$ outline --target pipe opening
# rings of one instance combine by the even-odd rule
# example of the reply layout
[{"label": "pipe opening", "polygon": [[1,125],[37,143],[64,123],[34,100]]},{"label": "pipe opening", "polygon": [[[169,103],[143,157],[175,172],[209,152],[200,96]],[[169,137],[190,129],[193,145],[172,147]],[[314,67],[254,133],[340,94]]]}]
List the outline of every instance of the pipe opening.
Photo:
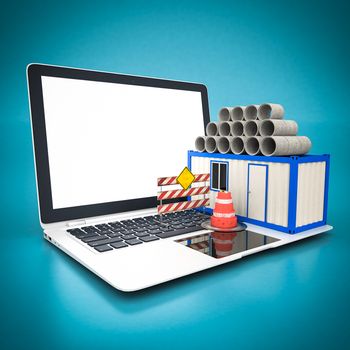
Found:
[{"label": "pipe opening", "polygon": [[272,108],[269,104],[264,104],[259,107],[259,119],[261,119],[262,120],[271,118]]},{"label": "pipe opening", "polygon": [[208,137],[209,136],[216,136],[218,133],[218,128],[216,123],[212,122],[210,122],[209,124],[208,122],[206,129]]},{"label": "pipe opening", "polygon": [[234,107],[232,111],[232,120],[242,120],[243,118],[243,111],[242,107],[236,106],[238,107]]},{"label": "pipe opening", "polygon": [[251,137],[246,140],[245,151],[250,155],[256,155],[258,152],[259,154],[259,143],[258,139],[254,137]]},{"label": "pipe opening", "polygon": [[244,142],[242,138],[238,137],[233,139],[231,145],[231,149],[234,154],[240,154],[244,152]]},{"label": "pipe opening", "polygon": [[230,145],[229,141],[226,137],[222,137],[218,140],[217,145],[218,151],[221,153],[228,153],[230,149]]},{"label": "pipe opening", "polygon": [[263,154],[263,155],[268,156],[273,155],[276,150],[276,143],[274,139],[270,137],[266,137],[268,138],[264,138],[262,142],[261,150]]},{"label": "pipe opening", "polygon": [[216,147],[217,147],[215,138],[211,137],[208,137],[206,140],[205,144],[205,148],[208,153],[212,153],[216,151]]},{"label": "pipe opening", "polygon": [[244,131],[243,123],[239,121],[235,121],[232,125],[232,135],[235,136],[242,136]]},{"label": "pipe opening", "polygon": [[251,106],[247,106],[245,110],[245,116],[246,120],[253,120],[257,119],[257,107],[254,105],[249,105]]},{"label": "pipe opening", "polygon": [[204,152],[205,150],[205,138],[201,136],[200,136],[196,138],[195,142],[195,146],[196,150],[200,152]]},{"label": "pipe opening", "polygon": [[231,131],[229,122],[221,122],[219,125],[219,134],[222,136],[229,136]]},{"label": "pipe opening", "polygon": [[228,108],[222,108],[219,112],[219,119],[222,121],[229,121],[230,119],[230,114]]},{"label": "pipe opening", "polygon": [[274,134],[275,128],[274,123],[270,120],[264,120],[261,124],[261,126],[260,131],[262,136],[272,136]]},{"label": "pipe opening", "polygon": [[258,126],[256,122],[252,120],[251,121],[247,121],[244,127],[244,131],[246,136],[256,136],[258,133]]}]

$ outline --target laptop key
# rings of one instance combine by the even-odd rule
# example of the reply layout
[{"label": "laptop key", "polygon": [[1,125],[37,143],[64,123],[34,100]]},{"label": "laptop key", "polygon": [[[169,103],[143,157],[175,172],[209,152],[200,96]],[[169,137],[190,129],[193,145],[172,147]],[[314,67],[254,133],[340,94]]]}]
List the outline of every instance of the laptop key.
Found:
[{"label": "laptop key", "polygon": [[204,230],[202,227],[198,226],[197,227],[185,228],[173,231],[165,232],[164,232],[157,234],[156,235],[161,238],[167,238],[183,234],[197,231]]},{"label": "laptop key", "polygon": [[132,220],[123,220],[119,223],[123,223],[121,224],[128,226],[126,225],[131,225],[136,223]]},{"label": "laptop key", "polygon": [[134,234],[134,231],[130,230],[124,230],[123,234],[126,235],[130,235]]},{"label": "laptop key", "polygon": [[165,232],[174,231],[174,229],[170,227],[164,227],[163,229],[162,227],[162,232]]},{"label": "laptop key", "polygon": [[159,238],[155,236],[147,236],[143,237],[140,237],[140,241],[141,240],[145,242],[149,242],[152,241],[159,240]]},{"label": "laptop key", "polygon": [[97,246],[93,248],[100,252],[103,252],[112,250],[114,249],[107,245],[100,245],[102,246]]},{"label": "laptop key", "polygon": [[139,225],[139,223],[144,221],[144,218],[140,217],[142,218],[137,218],[133,219],[133,221],[138,223]]},{"label": "laptop key", "polygon": [[132,234],[128,234],[130,235],[124,235],[122,238],[125,240],[133,239],[137,237],[136,236]]},{"label": "laptop key", "polygon": [[85,237],[81,239],[84,243],[87,243],[95,241],[108,239],[108,236],[103,235],[101,236],[96,234],[96,235],[85,238]]},{"label": "laptop key", "polygon": [[196,223],[184,223],[183,225],[186,227],[190,228],[191,227],[195,227],[199,225]]},{"label": "laptop key", "polygon": [[178,225],[172,225],[171,224],[172,228],[176,229],[180,229],[184,228],[184,225],[180,224],[176,224]]},{"label": "laptop key", "polygon": [[112,227],[107,228],[109,229],[105,228],[104,228],[99,231],[95,231],[98,232],[99,234],[103,234],[103,235],[107,233],[111,232],[112,228]]},{"label": "laptop key", "polygon": [[110,233],[117,233],[121,235],[121,232],[120,232],[122,229],[111,228],[110,231]]},{"label": "laptop key", "polygon": [[141,232],[135,233],[135,236],[140,237],[150,236],[148,232],[147,231],[145,232]]},{"label": "laptop key", "polygon": [[155,229],[153,230],[149,230],[149,233],[152,234],[158,234],[162,232],[160,229]]},{"label": "laptop key", "polygon": [[147,223],[145,220],[144,222],[137,223],[139,224],[137,225],[139,229],[140,228],[144,228],[149,225]]},{"label": "laptop key", "polygon": [[148,231],[144,228],[136,228],[132,230],[135,232],[143,232]]},{"label": "laptop key", "polygon": [[99,240],[91,242],[88,242],[87,244],[92,247],[98,246],[100,245],[109,244],[122,241],[122,239],[118,237],[119,238],[113,238],[109,239]]},{"label": "laptop key", "polygon": [[126,240],[125,242],[130,245],[135,245],[143,243],[143,242],[135,238],[136,239]]},{"label": "laptop key", "polygon": [[69,229],[66,231],[75,236],[81,235],[85,235],[86,233],[80,229],[78,228],[74,229]]},{"label": "laptop key", "polygon": [[119,233],[117,232],[110,232],[112,233],[107,233],[107,236],[111,237],[111,238],[123,236]]},{"label": "laptop key", "polygon": [[76,235],[75,237],[81,240],[84,239],[86,239],[94,237],[98,237],[100,236],[94,233],[86,233],[82,235]]},{"label": "laptop key", "polygon": [[109,226],[113,228],[120,228],[120,229],[124,226],[118,223],[109,223]]},{"label": "laptop key", "polygon": [[100,224],[98,225],[97,225],[94,227],[102,231],[106,230],[110,228],[107,224]]},{"label": "laptop key", "polygon": [[173,225],[178,225],[182,223],[178,220],[173,220],[175,221],[171,221],[170,224]]},{"label": "laptop key", "polygon": [[95,231],[93,232],[98,231],[94,226],[84,226],[86,227],[82,227],[81,229],[86,232],[89,231]]},{"label": "laptop key", "polygon": [[122,242],[118,242],[111,244],[112,247],[116,249],[123,248],[123,247],[127,247],[128,245],[126,243]]}]

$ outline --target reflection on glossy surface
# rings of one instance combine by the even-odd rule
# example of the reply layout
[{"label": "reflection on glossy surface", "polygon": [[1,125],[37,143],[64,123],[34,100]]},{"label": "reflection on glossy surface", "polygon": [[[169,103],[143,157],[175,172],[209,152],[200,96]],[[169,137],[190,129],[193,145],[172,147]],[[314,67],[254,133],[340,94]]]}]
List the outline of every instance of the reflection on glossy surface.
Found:
[{"label": "reflection on glossy surface", "polygon": [[231,233],[213,232],[205,234],[193,236],[185,239],[177,240],[177,242],[202,253],[216,258],[220,258],[256,248],[262,246],[278,241],[278,239],[254,232],[246,230],[246,231]]}]

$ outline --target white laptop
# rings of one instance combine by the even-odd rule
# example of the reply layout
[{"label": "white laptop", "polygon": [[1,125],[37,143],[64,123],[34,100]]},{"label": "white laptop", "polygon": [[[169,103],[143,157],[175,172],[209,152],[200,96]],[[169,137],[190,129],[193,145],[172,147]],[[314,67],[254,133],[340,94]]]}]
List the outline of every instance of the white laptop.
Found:
[{"label": "white laptop", "polygon": [[325,225],[293,236],[269,229],[248,224],[248,229],[238,234],[232,254],[220,259],[214,257],[210,248],[208,231],[201,229],[201,223],[209,218],[203,212],[193,210],[169,214],[161,220],[157,212],[157,177],[177,175],[187,164],[187,151],[193,148],[195,136],[203,134],[209,119],[208,97],[206,87],[200,84],[36,64],[32,64],[27,67],[40,218],[44,238],[90,270],[115,288],[124,291],[135,291],[236,260],[248,255],[285,244],[323,232],[331,228]]}]

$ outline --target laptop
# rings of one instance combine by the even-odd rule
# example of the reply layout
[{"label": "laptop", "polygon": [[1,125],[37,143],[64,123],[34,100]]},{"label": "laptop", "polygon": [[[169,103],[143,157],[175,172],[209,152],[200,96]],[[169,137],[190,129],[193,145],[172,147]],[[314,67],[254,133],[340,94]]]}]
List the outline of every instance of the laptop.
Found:
[{"label": "laptop", "polygon": [[203,210],[189,210],[160,216],[157,212],[157,177],[178,175],[188,161],[187,151],[192,149],[195,137],[204,134],[205,127],[209,121],[209,113],[207,89],[201,84],[38,64],[29,64],[27,71],[40,219],[44,238],[115,288],[122,291],[136,291],[239,259],[250,254],[279,246],[326,231],[330,226],[318,227],[296,235],[289,235],[273,230],[249,224],[247,230],[237,234],[235,246],[231,255],[219,259],[214,256],[209,232],[203,228],[202,223],[210,218]]}]

